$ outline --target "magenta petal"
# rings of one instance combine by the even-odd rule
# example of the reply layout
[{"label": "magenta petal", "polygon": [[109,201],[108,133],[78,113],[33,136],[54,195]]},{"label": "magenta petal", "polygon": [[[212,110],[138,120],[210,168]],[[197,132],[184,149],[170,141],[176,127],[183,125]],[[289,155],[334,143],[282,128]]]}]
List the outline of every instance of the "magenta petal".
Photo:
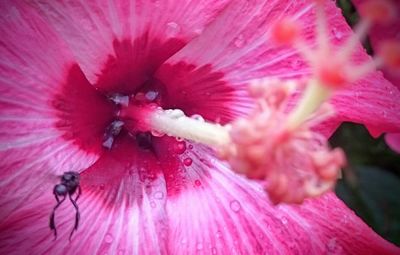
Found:
[{"label": "magenta petal", "polygon": [[[269,202],[263,189],[258,185],[236,175],[211,156],[203,157],[208,151],[198,148],[197,154],[203,155],[201,159],[193,156],[193,166],[190,170],[200,174],[201,178],[194,184],[192,189],[169,200],[167,204],[167,210],[169,222],[169,245],[171,254],[192,254],[196,251],[202,254],[347,254],[399,254],[400,250],[378,236],[367,226],[333,194],[328,194],[318,199],[312,199],[301,205],[286,205],[274,206]],[[207,162],[213,165],[207,168]]]},{"label": "magenta petal", "polygon": [[134,52],[129,53],[136,57],[135,62],[139,63],[153,56],[149,53],[153,50],[151,40],[158,39],[161,44],[172,38],[177,38],[183,41],[187,41],[201,33],[202,29],[223,9],[226,4],[227,0],[215,1],[188,1],[184,2],[178,1],[149,1],[145,0],[135,1],[102,1],[86,1],[80,2],[72,1],[50,1],[46,2],[36,1],[35,6],[68,44],[75,55],[78,63],[92,84],[96,83],[99,72],[108,60],[110,54],[118,56],[119,52],[115,47],[115,41],[131,40],[141,37],[147,38],[140,47],[136,47]]},{"label": "magenta petal", "polygon": [[[272,41],[269,28],[278,18],[291,16],[306,27],[303,32],[311,44],[314,44],[314,28],[315,20],[312,1],[295,2],[287,1],[276,1],[272,3],[268,1],[264,3],[250,2],[243,4],[236,2],[231,3],[204,32],[166,62],[170,65],[183,61],[201,66],[211,63],[215,72],[222,72],[227,83],[235,87],[237,98],[232,104],[232,109],[239,113],[246,112],[250,105],[246,97],[246,84],[253,79],[265,77],[295,78],[309,75],[311,71],[303,59],[291,48],[278,46]],[[375,72],[338,94],[332,101],[339,115],[332,121],[336,122],[349,121],[364,124],[373,132],[378,133],[400,130],[400,105],[398,101],[400,92],[383,78],[379,72]],[[330,26],[330,36],[335,44],[341,43],[353,33],[333,1],[327,1],[325,8]],[[358,62],[363,62],[369,59],[363,48],[359,45],[353,59]],[[332,132],[329,126],[320,128],[322,132],[328,134]]]},{"label": "magenta petal", "polygon": [[[116,149],[104,155],[81,175],[82,195],[78,201],[81,214],[81,220],[77,231],[73,234],[71,242],[67,241],[74,224],[75,210],[68,199],[57,209],[55,219],[58,235],[57,240],[53,241],[53,232],[48,228],[49,216],[56,202],[51,192],[44,192],[40,198],[34,200],[30,199],[10,216],[0,223],[0,254],[23,254],[28,251],[33,254],[101,254],[155,254],[159,253],[166,254],[168,245],[165,241],[168,221],[166,217],[165,207],[167,196],[165,179],[160,170],[152,153],[141,151],[123,138]],[[144,177],[141,169],[148,165]],[[148,169],[154,169],[151,178]]]},{"label": "magenta petal", "polygon": [[368,76],[368,78],[355,83],[350,89],[339,92],[332,100],[339,115],[337,118],[342,121],[356,122],[366,126],[373,136],[378,136],[384,132],[400,132],[400,105],[397,100],[400,96],[400,91],[388,81],[382,77],[381,73],[377,72]]},{"label": "magenta petal", "polygon": [[[396,9],[397,15],[395,19],[386,24],[376,24],[372,27],[370,32],[369,32],[368,36],[373,48],[376,50],[379,49],[381,43],[385,40],[395,39],[399,39],[400,29],[400,4],[395,0],[393,1],[393,7]],[[383,70],[385,77],[400,89],[400,76],[387,71]],[[353,4],[358,8],[367,1],[365,0],[352,0]]]},{"label": "magenta petal", "polygon": [[[103,158],[82,176],[93,184],[83,187],[84,195],[79,202],[81,210],[81,223],[71,242],[66,241],[73,225],[74,209],[69,203],[65,203],[56,214],[56,221],[59,233],[58,239],[53,241],[51,232],[47,227],[48,213],[52,207],[53,197],[47,192],[41,198],[22,207],[0,225],[0,252],[7,254],[23,254],[27,249],[34,254],[156,254],[266,254],[361,254],[380,255],[399,254],[400,250],[378,236],[339,200],[331,193],[320,198],[307,201],[302,205],[288,205],[272,206],[261,186],[236,175],[210,155],[210,150],[201,146],[195,146],[187,155],[192,161],[182,176],[174,179],[181,186],[186,186],[185,191],[178,194],[168,192],[166,188],[165,176],[158,175],[151,184],[141,178],[137,171],[131,171],[119,162],[119,151]],[[114,167],[114,174],[119,175],[119,170],[131,175],[111,190],[108,183],[102,184],[104,176],[113,184],[113,176],[91,175],[90,172],[97,171],[105,172],[110,166]],[[146,161],[146,156],[137,154],[132,159],[132,170]],[[131,150],[127,147],[122,146],[121,151]]]},{"label": "magenta petal", "polygon": [[0,218],[4,219],[9,213],[23,204],[27,198],[32,200],[40,196],[43,190],[53,189],[48,182],[56,180],[56,176],[66,169],[80,169],[91,163],[97,156],[80,152],[74,145],[63,139],[62,134],[56,127],[57,117],[51,102],[55,95],[60,90],[67,72],[74,60],[66,46],[36,12],[26,6],[20,5],[18,1],[8,2],[1,1],[0,25],[1,40],[0,53],[0,70],[1,74],[0,85],[0,188],[1,192],[0,207]]},{"label": "magenta petal", "polygon": [[399,153],[400,153],[400,133],[389,133],[391,134],[386,134],[385,137],[386,144],[393,150]]},{"label": "magenta petal", "polygon": [[[395,20],[387,24],[378,24],[374,25],[368,35],[373,48],[376,50],[379,49],[381,43],[386,40],[398,39],[400,32],[400,5],[395,2],[394,6],[397,12],[397,16]],[[382,70],[385,77],[395,86],[397,86],[397,91],[390,88],[390,91],[395,91],[391,93],[397,98],[398,98],[400,86],[400,76],[391,72],[387,70]],[[396,151],[399,151],[400,146],[398,144],[397,140],[398,134],[391,134],[384,137],[387,143],[390,147]],[[353,2],[356,6],[358,8],[367,1],[363,0],[354,0]],[[371,130],[373,135],[377,136],[381,134],[381,132],[374,133],[375,129]],[[389,132],[397,132],[400,128],[399,126],[396,130],[386,130]],[[393,107],[395,111],[398,111],[398,108]],[[385,114],[393,114],[391,112]],[[398,103],[395,105],[399,105]]]}]

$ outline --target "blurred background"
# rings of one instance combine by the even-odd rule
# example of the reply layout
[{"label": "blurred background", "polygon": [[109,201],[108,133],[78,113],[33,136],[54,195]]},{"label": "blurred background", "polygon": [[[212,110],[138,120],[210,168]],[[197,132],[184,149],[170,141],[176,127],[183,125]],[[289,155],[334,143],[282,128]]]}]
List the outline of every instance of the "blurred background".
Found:
[{"label": "blurred background", "polygon": [[[350,123],[344,123],[335,133],[330,140],[333,147],[339,146],[344,149],[348,158],[348,165],[343,171],[343,175],[336,188],[336,194],[366,222],[371,227],[384,238],[400,246],[400,155],[392,151],[385,143],[383,136],[376,139],[372,138],[363,126]],[[351,27],[358,21],[358,15],[350,0],[337,0],[338,6],[342,8],[343,13]],[[373,53],[367,40],[364,45],[368,52]]]}]

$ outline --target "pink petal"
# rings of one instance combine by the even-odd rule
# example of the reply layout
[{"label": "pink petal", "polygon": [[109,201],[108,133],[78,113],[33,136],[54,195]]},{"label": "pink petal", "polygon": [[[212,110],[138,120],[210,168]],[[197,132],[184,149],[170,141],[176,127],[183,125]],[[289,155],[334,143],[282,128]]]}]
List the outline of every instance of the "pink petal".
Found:
[{"label": "pink petal", "polygon": [[[0,224],[0,254],[23,254],[27,251],[33,254],[107,254],[149,254],[166,253],[167,247],[165,240],[168,221],[166,217],[165,208],[166,198],[165,181],[162,175],[154,176],[151,182],[147,179],[140,176],[138,169],[144,161],[142,158],[149,159],[149,155],[138,155],[132,147],[125,143],[120,145],[119,149],[105,155],[82,175],[82,195],[78,202],[81,214],[81,220],[77,231],[73,234],[71,242],[67,241],[75,221],[75,211],[70,201],[66,200],[56,212],[55,221],[58,233],[58,239],[53,241],[53,234],[48,227],[49,215],[56,202],[51,192],[46,192],[37,200],[28,202]],[[132,159],[129,167],[118,159],[125,153],[129,153]],[[154,157],[149,160],[155,162]]]},{"label": "pink petal", "polygon": [[[171,254],[190,254],[194,251],[207,254],[273,254],[397,254],[399,250],[376,235],[352,212],[333,194],[329,194],[319,199],[312,199],[301,205],[287,205],[273,206],[268,200],[263,189],[258,185],[234,174],[212,156],[207,156],[207,149],[198,148],[196,155],[202,155],[200,159],[194,155],[192,169],[201,176],[199,180],[195,180],[192,189],[168,201],[167,210],[170,225],[169,230],[170,237],[169,242]],[[201,162],[210,164],[209,168],[202,166]]]},{"label": "pink petal", "polygon": [[[180,49],[183,45],[174,43],[168,48],[161,50],[154,48],[153,40],[160,40],[159,44],[163,44],[168,41],[177,39],[184,43],[201,33],[203,29],[226,5],[227,0],[215,1],[208,0],[199,2],[195,1],[122,1],[118,2],[101,0],[96,2],[92,1],[75,2],[65,1],[50,1],[46,2],[36,1],[35,6],[67,43],[75,55],[78,63],[92,84],[99,82],[97,76],[101,68],[114,57],[118,58],[121,54],[136,57],[131,68],[137,71],[130,71],[130,76],[135,78],[137,83],[144,80],[150,71],[146,65],[141,65],[142,62],[152,58],[159,58],[159,64],[166,59],[162,57],[164,53],[167,58],[171,54],[164,51],[175,52]],[[145,38],[140,45],[136,45],[133,51],[128,54],[122,52],[124,45],[118,42],[129,42],[134,38]],[[112,76],[114,80],[128,75],[126,70]],[[160,50],[158,55],[153,55],[154,50]],[[122,63],[115,63],[118,69]]]},{"label": "pink petal", "polygon": [[386,134],[385,137],[386,144],[393,150],[399,153],[400,153],[400,133],[388,133],[390,134]]},{"label": "pink petal", "polygon": [[[301,3],[288,1],[277,1],[261,3],[252,2],[245,5],[238,3],[231,3],[215,21],[207,27],[200,37],[192,41],[166,62],[169,66],[183,61],[200,66],[212,63],[214,71],[224,73],[224,80],[235,88],[236,97],[231,104],[233,109],[239,114],[247,111],[251,105],[246,97],[246,86],[249,81],[257,78],[268,77],[293,78],[310,75],[310,70],[305,63],[292,49],[275,45],[272,40],[269,28],[271,24],[281,17],[291,16],[296,18],[298,22],[305,25],[303,33],[309,38],[311,44],[313,44],[313,32],[315,20],[312,1],[305,1]],[[379,72],[375,72],[338,94],[332,101],[339,113],[334,122],[350,121],[363,124],[376,133],[400,130],[400,105],[398,101],[400,92],[383,78]],[[327,1],[326,8],[331,29],[331,39],[338,44],[343,42],[352,32],[342,16],[340,11],[333,2]],[[359,44],[354,60],[358,62],[363,62],[370,59]],[[323,133],[331,133],[330,127],[320,128]]]},{"label": "pink petal", "polygon": [[[396,8],[397,15],[395,20],[392,21],[387,24],[377,24],[373,25],[373,26],[369,32],[368,36],[374,50],[379,49],[380,45],[384,40],[393,39],[399,39],[400,31],[400,5],[396,1],[392,1],[394,9]],[[400,76],[387,71],[383,70],[385,77],[400,89]],[[352,0],[353,4],[358,8],[367,1],[363,0]]]},{"label": "pink petal", "polygon": [[[387,24],[375,24],[372,28],[368,35],[373,48],[376,50],[380,48],[380,43],[386,40],[394,39],[398,39],[400,32],[400,5],[397,4],[392,5],[396,8],[397,14],[397,18],[393,21]],[[397,96],[399,95],[400,83],[400,76],[391,72],[386,70],[382,70],[385,77],[387,79],[394,85],[397,86],[397,90],[391,89],[389,90],[393,92]],[[390,147],[391,146],[394,150],[398,151],[398,144],[396,147],[396,134],[386,135],[385,139]],[[354,0],[353,3],[358,8],[367,1],[363,0]],[[372,133],[376,136],[380,135],[380,131],[376,134]],[[392,114],[391,112],[385,114]]]},{"label": "pink petal", "polygon": [[1,73],[0,86],[0,186],[1,194],[0,205],[1,209],[0,218],[3,219],[16,208],[22,205],[28,198],[32,200],[40,196],[43,191],[52,189],[49,183],[55,180],[56,176],[67,170],[80,169],[89,165],[96,159],[96,155],[85,153],[81,151],[74,145],[68,142],[63,138],[63,133],[55,126],[58,120],[57,113],[50,105],[55,93],[60,90],[67,72],[74,61],[66,46],[48,26],[37,13],[27,6],[21,5],[17,2],[1,2],[0,33],[2,34],[0,52],[1,57],[0,66]]},{"label": "pink petal", "polygon": [[[35,254],[106,254],[131,253],[148,254],[160,253],[165,254],[241,254],[317,254],[398,254],[400,250],[379,237],[339,200],[331,193],[319,199],[310,200],[302,205],[287,205],[273,206],[260,186],[234,174],[211,155],[209,149],[199,146],[187,155],[194,161],[182,177],[180,185],[186,186],[188,191],[172,197],[166,194],[164,176],[156,176],[157,186],[140,180],[140,176],[134,174],[120,183],[118,189],[111,191],[104,185],[92,185],[84,187],[84,195],[79,202],[81,210],[81,224],[70,243],[66,240],[73,225],[74,212],[72,206],[66,202],[56,213],[56,221],[59,232],[58,240],[53,241],[51,232],[47,227],[47,217],[51,207],[52,195],[48,193],[34,203],[27,204],[0,225],[0,252],[5,253],[21,254],[28,250]],[[102,167],[112,166],[118,171],[118,151],[109,157],[102,159]],[[93,181],[100,176],[87,174],[82,177]],[[123,192],[126,186],[136,187],[132,193]],[[124,145],[121,150],[128,149]]]}]

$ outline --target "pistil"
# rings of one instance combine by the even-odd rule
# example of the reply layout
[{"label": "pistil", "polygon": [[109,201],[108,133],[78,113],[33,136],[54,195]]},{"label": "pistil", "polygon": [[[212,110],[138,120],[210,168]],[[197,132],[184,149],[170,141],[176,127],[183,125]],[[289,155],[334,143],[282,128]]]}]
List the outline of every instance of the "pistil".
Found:
[{"label": "pistil", "polygon": [[179,109],[170,109],[164,110],[161,108],[154,105],[138,105],[132,104],[121,111],[121,118],[124,119],[127,125],[130,130],[144,132],[151,132],[157,136],[161,136],[166,135],[189,140],[208,145],[214,148],[216,148],[230,141],[229,134],[230,125],[224,126],[206,121],[200,115],[188,117]]}]

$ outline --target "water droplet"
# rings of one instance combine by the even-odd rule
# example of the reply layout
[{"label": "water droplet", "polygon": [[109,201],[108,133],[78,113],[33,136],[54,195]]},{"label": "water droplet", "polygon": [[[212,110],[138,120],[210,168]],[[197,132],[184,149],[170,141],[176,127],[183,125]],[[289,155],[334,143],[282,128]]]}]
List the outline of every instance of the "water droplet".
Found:
[{"label": "water droplet", "polygon": [[342,221],[344,225],[348,224],[348,222],[349,220],[347,215],[344,215],[342,219]]},{"label": "water droplet", "polygon": [[157,207],[156,206],[156,204],[153,200],[151,203],[150,201],[150,206],[153,208]]},{"label": "water droplet", "polygon": [[202,250],[203,248],[203,244],[202,243],[198,243],[196,246],[197,250]]},{"label": "water droplet", "polygon": [[167,22],[166,34],[171,37],[176,36],[180,31],[180,27],[177,23],[173,22],[169,22],[168,24]]},{"label": "water droplet", "polygon": [[242,34],[241,34],[235,39],[234,44],[235,46],[239,48],[243,46],[244,44],[244,38]]},{"label": "water droplet", "polygon": [[186,143],[184,142],[179,142],[177,143],[176,143],[174,147],[174,151],[178,154],[183,154],[186,150]]},{"label": "water droplet", "polygon": [[191,116],[191,118],[199,121],[204,122],[204,119],[201,115],[195,114]]},{"label": "water droplet", "polygon": [[190,158],[185,158],[183,162],[185,166],[188,166],[192,165],[193,160]]},{"label": "water droplet", "polygon": [[158,191],[154,194],[154,198],[156,199],[160,199],[159,200],[164,198],[164,193],[160,191]]},{"label": "water droplet", "polygon": [[163,137],[165,134],[161,132],[154,130],[152,130],[151,133],[153,136],[158,137]]},{"label": "water droplet", "polygon": [[169,117],[172,118],[178,119],[179,118],[185,115],[183,111],[179,109],[169,109],[165,111],[166,115],[167,113]]},{"label": "water droplet", "polygon": [[150,101],[152,101],[156,99],[158,95],[158,92],[154,91],[149,91],[145,94],[145,98]]},{"label": "water droplet", "polygon": [[194,33],[198,35],[199,35],[203,32],[203,28],[198,28],[194,30]]},{"label": "water droplet", "polygon": [[285,226],[288,222],[288,221],[286,217],[283,217],[282,216],[281,221]]},{"label": "water droplet", "polygon": [[193,149],[193,145],[191,143],[188,147],[190,150]]},{"label": "water droplet", "polygon": [[343,32],[335,28],[331,30],[333,31],[332,32],[335,38],[339,40],[343,38]]},{"label": "water droplet", "polygon": [[211,250],[212,254],[217,254],[217,249],[214,247],[213,246]]},{"label": "water droplet", "polygon": [[197,186],[201,186],[201,181],[199,180],[195,180],[194,184]]},{"label": "water droplet", "polygon": [[241,209],[241,205],[239,201],[235,200],[234,200],[230,202],[230,208],[235,212],[239,212]]},{"label": "water droplet", "polygon": [[105,183],[104,185],[103,183],[99,185],[99,189],[102,190],[106,189],[105,188]]},{"label": "water droplet", "polygon": [[180,142],[184,141],[184,139],[180,137],[175,137],[176,141]]},{"label": "water droplet", "polygon": [[216,237],[219,238],[223,237],[222,236],[222,232],[221,231],[217,231],[216,233]]},{"label": "water droplet", "polygon": [[112,235],[110,234],[106,234],[104,239],[106,243],[112,243],[114,239]]}]

